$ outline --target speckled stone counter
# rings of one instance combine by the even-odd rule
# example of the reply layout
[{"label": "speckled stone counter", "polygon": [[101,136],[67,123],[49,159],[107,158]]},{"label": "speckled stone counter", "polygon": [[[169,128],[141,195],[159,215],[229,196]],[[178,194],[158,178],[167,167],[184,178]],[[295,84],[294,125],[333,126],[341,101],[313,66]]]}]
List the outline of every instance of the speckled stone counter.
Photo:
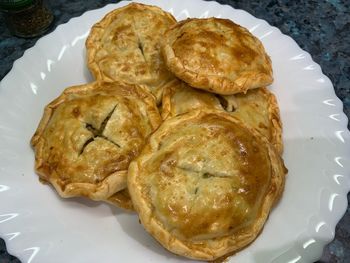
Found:
[{"label": "speckled stone counter", "polygon": [[[302,0],[298,1],[276,0],[247,1],[243,0],[217,0],[223,4],[228,4],[236,8],[243,9],[257,17],[266,20],[272,25],[277,27],[285,34],[290,36],[305,50],[310,53],[315,61],[320,64],[324,72],[332,81],[337,95],[343,101],[345,114],[350,118],[350,53],[349,49],[350,37],[350,13],[348,0],[322,0],[318,1]],[[0,15],[0,80],[11,70],[14,61],[22,56],[23,52],[34,45],[38,38],[24,39],[12,36],[5,26],[3,16]],[[347,211],[337,227],[334,241],[325,248],[322,258],[319,262],[350,262],[350,210],[349,205]],[[78,16],[88,10],[99,8],[113,1],[99,0],[69,1],[65,0],[57,1],[48,1],[55,16],[54,24],[49,32],[54,30],[58,25],[67,22],[70,18]],[[7,253],[4,241],[0,237],[0,263],[7,262],[21,262]]]}]

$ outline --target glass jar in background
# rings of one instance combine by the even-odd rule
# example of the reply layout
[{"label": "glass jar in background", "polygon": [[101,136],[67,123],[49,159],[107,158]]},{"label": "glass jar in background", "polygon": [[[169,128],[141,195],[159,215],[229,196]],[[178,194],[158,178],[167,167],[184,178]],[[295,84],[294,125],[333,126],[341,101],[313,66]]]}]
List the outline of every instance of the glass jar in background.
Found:
[{"label": "glass jar in background", "polygon": [[38,36],[42,34],[48,30],[53,21],[54,17],[52,13],[43,2],[43,0],[0,0],[0,9],[4,15],[6,23],[9,28],[14,35],[21,37],[33,37]]}]

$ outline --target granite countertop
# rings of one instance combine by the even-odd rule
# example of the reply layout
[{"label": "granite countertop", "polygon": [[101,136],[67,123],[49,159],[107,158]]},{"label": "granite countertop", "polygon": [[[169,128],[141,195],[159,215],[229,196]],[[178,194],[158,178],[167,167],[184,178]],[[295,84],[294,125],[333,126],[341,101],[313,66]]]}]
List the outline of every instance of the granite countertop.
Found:
[{"label": "granite countertop", "polygon": [[[243,9],[257,17],[266,20],[272,25],[277,27],[285,34],[290,36],[305,50],[310,53],[315,61],[320,64],[324,73],[332,80],[337,96],[344,102],[344,112],[350,118],[350,87],[349,83],[350,73],[350,54],[349,50],[350,36],[350,21],[349,0],[322,0],[318,1],[302,0],[295,1],[283,0],[262,0],[258,1],[232,0],[218,0],[219,3],[228,4],[239,9]],[[34,45],[38,38],[28,39],[13,37],[5,26],[4,19],[0,14],[0,80],[11,70],[13,62],[22,56],[23,52]],[[319,262],[349,262],[350,258],[350,210],[348,201],[348,209],[336,228],[335,239],[324,250],[323,256]],[[48,3],[53,11],[55,18],[54,25],[48,33],[52,31],[60,24],[67,22],[70,18],[79,16],[86,11],[102,7],[108,3],[117,1],[97,0],[71,1],[65,0],[57,1],[49,0]],[[21,262],[7,253],[4,241],[0,237],[0,262]]]}]

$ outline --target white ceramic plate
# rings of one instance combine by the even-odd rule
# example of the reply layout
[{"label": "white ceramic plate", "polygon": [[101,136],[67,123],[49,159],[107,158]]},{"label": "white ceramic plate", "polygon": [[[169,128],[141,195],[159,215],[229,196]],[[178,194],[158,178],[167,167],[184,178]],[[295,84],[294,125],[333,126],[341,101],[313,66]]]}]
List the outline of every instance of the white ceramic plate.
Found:
[{"label": "white ceramic plate", "polygon": [[[52,33],[40,39],[34,47],[26,51],[22,58],[15,62],[12,71],[2,80],[0,88],[0,236],[6,240],[8,250],[25,262],[171,262],[185,260],[166,251],[144,231],[136,216],[102,203],[76,199],[62,200],[50,187],[40,184],[33,170],[34,156],[29,141],[40,119],[45,105],[61,93],[65,87],[90,81],[91,77],[85,65],[85,40],[91,26],[111,10],[129,3],[121,2],[91,11],[60,26]],[[246,27],[261,40],[272,59],[275,81],[271,88],[279,101],[284,128],[285,162],[289,170],[286,187],[282,200],[272,213],[262,233],[253,244],[230,259],[234,262],[312,262],[320,258],[324,245],[333,239],[335,226],[345,211],[347,204],[346,195],[350,188],[350,134],[346,127],[347,119],[342,110],[342,102],[336,97],[331,81],[323,75],[319,66],[313,62],[309,54],[299,48],[291,38],[282,34],[279,30],[243,11],[216,3],[197,0],[183,1],[143,0],[144,3],[157,5],[173,13],[179,21],[188,17],[204,17],[213,16],[227,18]]]}]

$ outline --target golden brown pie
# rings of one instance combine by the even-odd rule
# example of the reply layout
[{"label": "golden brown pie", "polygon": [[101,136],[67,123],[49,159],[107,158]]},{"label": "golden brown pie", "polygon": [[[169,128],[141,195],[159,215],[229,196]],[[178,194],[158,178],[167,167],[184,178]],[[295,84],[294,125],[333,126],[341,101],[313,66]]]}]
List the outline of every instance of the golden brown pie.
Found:
[{"label": "golden brown pie", "polygon": [[136,3],[132,3],[124,7],[116,9],[109,13],[100,21],[93,26],[86,42],[88,66],[94,77],[98,80],[103,80],[107,81],[120,80],[130,83],[143,85],[149,89],[157,98],[161,98],[161,86],[174,76],[167,69],[162,58],[159,43],[165,32],[170,26],[176,23],[175,18],[169,13],[155,6],[150,6]]},{"label": "golden brown pie", "polygon": [[193,87],[224,95],[228,95],[246,91],[250,89],[267,86],[273,82],[271,61],[259,39],[255,37],[246,29],[234,23],[230,20],[217,18],[197,19],[193,18],[182,21],[171,27],[167,32],[164,40],[162,44],[162,51],[167,65],[170,71]]},{"label": "golden brown pie", "polygon": [[273,146],[259,133],[249,128],[233,116],[221,111],[204,111],[197,110],[165,120],[150,137],[148,142],[140,154],[129,166],[128,179],[128,188],[135,208],[145,229],[166,248],[174,253],[195,259],[212,260],[243,248],[255,239],[262,229],[271,209],[283,191],[286,169],[281,158]]},{"label": "golden brown pie", "polygon": [[57,98],[45,107],[44,114],[36,131],[32,138],[31,143],[35,150],[35,168],[41,180],[51,183],[62,197],[85,196],[95,200],[103,200],[120,190],[126,188],[126,180],[127,170],[130,162],[139,152],[149,134],[158,127],[161,121],[153,96],[141,87],[134,85],[115,82],[111,83],[96,82],[68,88]]},{"label": "golden brown pie", "polygon": [[192,88],[182,81],[175,80],[168,83],[164,89],[162,105],[162,118],[164,119],[198,109],[204,108],[222,110],[236,117],[249,126],[257,130],[269,140],[276,148],[280,154],[283,152],[282,131],[282,127],[277,100],[273,94],[266,88],[260,88],[249,90],[246,94],[240,93],[233,95],[219,95]]}]

